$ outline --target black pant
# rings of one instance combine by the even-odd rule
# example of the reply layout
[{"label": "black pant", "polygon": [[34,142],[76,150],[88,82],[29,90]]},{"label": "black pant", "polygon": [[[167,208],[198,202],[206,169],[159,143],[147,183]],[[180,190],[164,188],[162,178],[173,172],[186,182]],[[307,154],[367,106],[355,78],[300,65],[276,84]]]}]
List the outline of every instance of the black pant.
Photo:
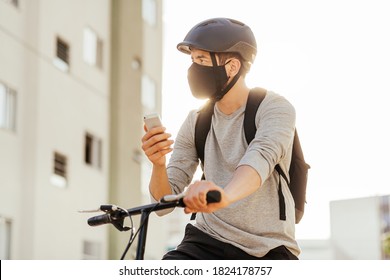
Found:
[{"label": "black pant", "polygon": [[183,240],[175,250],[170,251],[164,255],[163,260],[297,260],[298,258],[294,255],[284,246],[280,246],[271,250],[264,256],[259,258],[248,254],[240,249],[230,244],[222,242],[213,238],[190,224],[187,224],[185,231],[185,235]]}]

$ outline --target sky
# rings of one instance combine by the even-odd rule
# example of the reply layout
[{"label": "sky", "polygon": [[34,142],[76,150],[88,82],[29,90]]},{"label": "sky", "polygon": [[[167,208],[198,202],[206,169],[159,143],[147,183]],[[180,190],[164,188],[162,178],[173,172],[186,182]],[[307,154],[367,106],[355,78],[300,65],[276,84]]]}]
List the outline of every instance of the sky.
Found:
[{"label": "sky", "polygon": [[257,39],[258,54],[247,79],[247,84],[251,87],[259,86],[283,95],[294,105],[297,115],[297,127],[306,160],[310,165],[305,215],[296,228],[297,239],[319,239],[330,238],[329,206],[331,201],[390,194],[390,184],[387,178],[390,154],[390,111],[388,104],[390,89],[390,39],[388,28],[390,21],[387,12],[387,2],[378,0],[363,1],[339,0],[318,1],[302,0],[291,1],[287,0],[268,1],[256,0],[200,0],[196,1],[166,0],[164,6],[164,52],[162,120],[164,124],[174,137],[190,110],[199,107],[203,102],[192,97],[187,82],[187,70],[191,63],[190,57],[176,50],[176,46],[194,25],[206,19],[216,17],[229,17],[242,21],[251,27]]}]

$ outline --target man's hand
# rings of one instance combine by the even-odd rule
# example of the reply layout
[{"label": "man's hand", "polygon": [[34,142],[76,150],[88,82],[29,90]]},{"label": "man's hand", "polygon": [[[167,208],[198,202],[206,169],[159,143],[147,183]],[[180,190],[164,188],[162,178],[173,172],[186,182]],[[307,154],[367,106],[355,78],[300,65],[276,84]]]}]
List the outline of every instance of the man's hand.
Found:
[{"label": "man's hand", "polygon": [[[258,190],[261,185],[261,179],[256,170],[249,166],[244,165],[237,168],[231,181],[223,189],[210,181],[198,181],[188,186],[187,194],[184,199],[184,203],[186,204],[185,213],[202,212],[210,213],[222,208],[224,208],[235,202],[248,196]],[[207,204],[206,199],[206,194],[212,190],[218,190],[221,194],[221,201],[218,203],[213,203]]]},{"label": "man's hand", "polygon": [[[184,210],[186,214],[191,213],[197,212],[201,212],[210,213],[222,208],[227,207],[231,203],[223,189],[212,182],[208,181],[198,181],[190,185],[189,185],[184,198],[184,202],[186,206]],[[207,204],[206,198],[207,192],[215,190],[221,192],[221,198],[220,202]]]},{"label": "man's hand", "polygon": [[165,166],[166,162],[166,154],[170,153],[173,149],[172,150],[171,145],[175,142],[169,139],[171,136],[171,134],[165,132],[166,128],[164,127],[157,127],[147,131],[145,126],[144,129],[146,133],[142,138],[142,148],[145,154],[151,162],[155,165],[161,166]]}]

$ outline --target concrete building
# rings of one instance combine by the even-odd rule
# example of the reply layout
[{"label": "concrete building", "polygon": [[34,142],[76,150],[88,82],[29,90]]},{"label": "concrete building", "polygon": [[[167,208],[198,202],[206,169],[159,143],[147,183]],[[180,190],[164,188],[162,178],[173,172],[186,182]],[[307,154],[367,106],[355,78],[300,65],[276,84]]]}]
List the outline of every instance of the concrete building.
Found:
[{"label": "concrete building", "polygon": [[375,196],[337,200],[331,201],[329,206],[330,212],[330,219],[331,233],[329,239],[321,240],[298,240],[302,251],[299,259],[308,260],[390,260],[390,195]]},{"label": "concrete building", "polygon": [[[146,173],[149,167],[140,150],[140,141],[143,131],[142,117],[144,113],[161,110],[162,18],[162,4],[155,0],[0,0],[0,259],[118,259],[127,243],[128,235],[114,230],[109,226],[90,228],[86,221],[92,215],[77,213],[81,209],[96,209],[102,204],[112,203],[126,208],[145,202],[142,172]],[[151,244],[159,254],[164,247]],[[150,240],[157,240],[150,231]]]},{"label": "concrete building", "polygon": [[333,201],[330,204],[331,236],[331,245],[334,259],[363,260],[371,260],[390,259],[390,249],[389,244],[385,242],[390,240],[390,195],[366,197]]}]

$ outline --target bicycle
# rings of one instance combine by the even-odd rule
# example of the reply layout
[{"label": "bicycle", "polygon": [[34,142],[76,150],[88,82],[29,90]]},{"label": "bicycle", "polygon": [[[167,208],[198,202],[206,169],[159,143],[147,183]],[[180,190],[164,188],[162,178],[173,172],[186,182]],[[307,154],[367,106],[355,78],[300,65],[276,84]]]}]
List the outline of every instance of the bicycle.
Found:
[{"label": "bicycle", "polygon": [[[97,211],[102,211],[106,213],[104,214],[92,217],[88,219],[88,225],[93,226],[98,226],[110,223],[117,229],[120,231],[127,231],[131,230],[130,239],[120,259],[123,260],[138,234],[137,250],[136,253],[136,260],[143,260],[144,258],[149,216],[153,212],[170,208],[181,207],[185,207],[183,199],[186,193],[182,193],[177,195],[165,195],[159,202],[140,206],[128,209],[123,208],[115,205],[101,205]],[[221,193],[218,191],[209,191],[206,197],[207,203],[212,203],[219,202],[221,198]],[[134,234],[134,228],[132,218],[133,215],[141,215],[140,220],[140,225],[137,231]],[[131,227],[124,226],[124,221],[127,216],[131,222]],[[88,211],[79,211],[82,212],[90,212]]]}]

